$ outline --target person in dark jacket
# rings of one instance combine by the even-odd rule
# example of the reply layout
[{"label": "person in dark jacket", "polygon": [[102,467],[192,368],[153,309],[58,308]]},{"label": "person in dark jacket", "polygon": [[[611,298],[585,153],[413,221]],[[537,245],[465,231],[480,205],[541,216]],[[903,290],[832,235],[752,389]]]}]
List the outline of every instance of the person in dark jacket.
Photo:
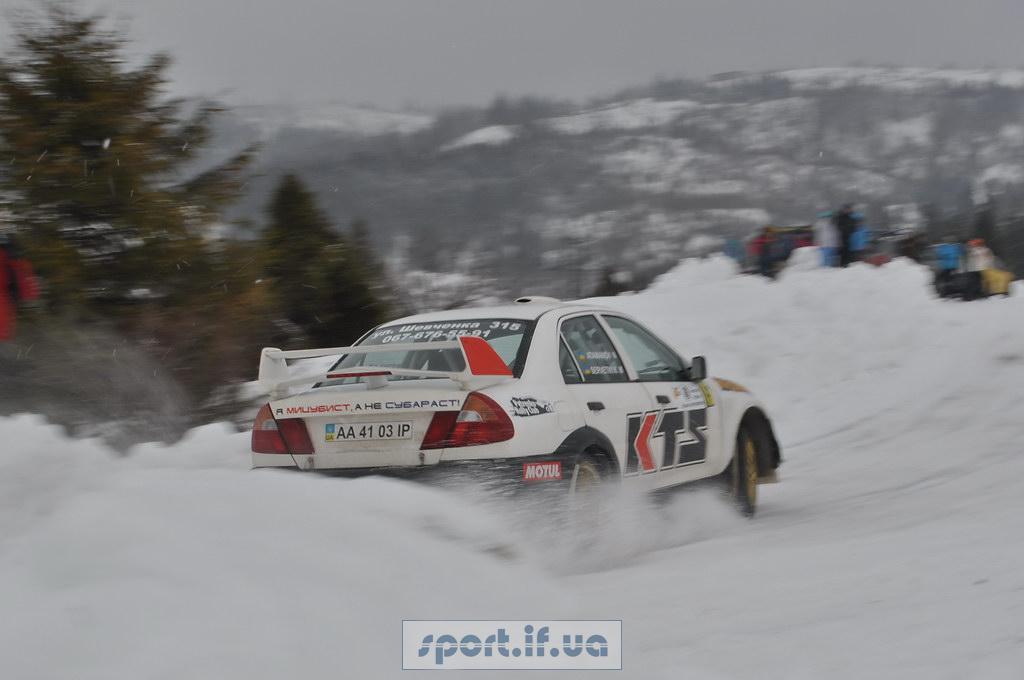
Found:
[{"label": "person in dark jacket", "polygon": [[768,278],[774,278],[776,273],[775,268],[778,257],[779,240],[771,227],[765,227],[761,233],[751,241],[750,246],[751,252],[758,266],[758,273]]},{"label": "person in dark jacket", "polygon": [[17,303],[24,301],[34,300],[38,295],[38,287],[30,263],[21,254],[13,238],[0,231],[0,342],[13,339]]},{"label": "person in dark jacket", "polygon": [[853,211],[853,205],[847,204],[837,211],[833,217],[833,221],[839,236],[839,262],[841,267],[846,267],[853,261],[852,238],[858,227],[858,223]]}]

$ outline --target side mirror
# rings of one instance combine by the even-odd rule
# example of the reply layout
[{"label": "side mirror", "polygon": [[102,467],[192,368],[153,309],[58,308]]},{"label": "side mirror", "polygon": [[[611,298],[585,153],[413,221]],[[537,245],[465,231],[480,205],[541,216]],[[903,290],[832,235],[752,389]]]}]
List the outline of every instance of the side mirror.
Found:
[{"label": "side mirror", "polygon": [[707,379],[707,366],[705,357],[701,356],[693,357],[689,371],[689,380],[693,382],[701,381]]}]

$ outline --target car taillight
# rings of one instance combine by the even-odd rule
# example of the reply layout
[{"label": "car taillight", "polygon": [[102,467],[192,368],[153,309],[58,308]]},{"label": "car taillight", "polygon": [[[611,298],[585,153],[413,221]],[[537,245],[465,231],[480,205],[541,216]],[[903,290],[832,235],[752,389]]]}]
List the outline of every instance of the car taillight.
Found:
[{"label": "car taillight", "polygon": [[302,419],[283,419],[277,420],[273,417],[269,404],[265,404],[258,413],[254,422],[252,433],[252,451],[256,453],[285,454],[313,454],[313,447],[308,432]]},{"label": "car taillight", "polygon": [[278,420],[279,430],[285,441],[291,454],[311,454],[315,452],[307,429],[303,420],[298,418],[293,419],[284,419]]},{"label": "car taillight", "polygon": [[445,448],[451,431],[460,412],[452,411],[441,411],[435,413],[425,435],[420,449],[430,449]]},{"label": "car taillight", "polygon": [[492,399],[480,393],[474,392],[469,394],[460,411],[436,412],[421,445],[421,449],[453,448],[495,443],[510,440],[514,435],[514,426],[507,413]]}]

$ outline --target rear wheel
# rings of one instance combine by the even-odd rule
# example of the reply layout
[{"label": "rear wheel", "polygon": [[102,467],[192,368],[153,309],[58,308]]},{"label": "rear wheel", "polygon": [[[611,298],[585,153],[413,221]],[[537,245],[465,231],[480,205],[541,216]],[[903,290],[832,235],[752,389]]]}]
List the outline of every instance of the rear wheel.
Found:
[{"label": "rear wheel", "polygon": [[755,438],[743,427],[738,435],[735,452],[730,469],[731,494],[741,513],[749,518],[755,514],[757,505],[758,467],[758,453]]},{"label": "rear wheel", "polygon": [[603,453],[598,451],[589,450],[577,457],[570,482],[570,495],[595,495],[606,482],[611,467]]},{"label": "rear wheel", "polygon": [[568,517],[572,532],[578,539],[588,543],[596,536],[608,510],[607,494],[613,468],[603,452],[588,450],[577,457],[573,466],[568,495]]}]

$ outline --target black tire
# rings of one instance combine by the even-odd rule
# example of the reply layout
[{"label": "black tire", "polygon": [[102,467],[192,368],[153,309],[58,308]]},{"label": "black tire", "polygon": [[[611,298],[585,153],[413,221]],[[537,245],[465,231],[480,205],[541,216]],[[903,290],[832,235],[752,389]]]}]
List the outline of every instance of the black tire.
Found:
[{"label": "black tire", "polygon": [[729,472],[730,493],[740,513],[747,517],[752,517],[756,514],[758,491],[758,446],[757,439],[745,427],[741,427],[737,437],[736,446]]}]

